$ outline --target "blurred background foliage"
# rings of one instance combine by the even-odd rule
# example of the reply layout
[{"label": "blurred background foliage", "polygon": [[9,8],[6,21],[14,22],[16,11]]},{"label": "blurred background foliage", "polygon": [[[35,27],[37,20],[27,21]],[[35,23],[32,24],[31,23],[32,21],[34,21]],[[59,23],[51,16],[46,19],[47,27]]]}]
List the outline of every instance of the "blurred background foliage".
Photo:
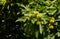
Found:
[{"label": "blurred background foliage", "polygon": [[0,39],[60,39],[60,0],[0,0]]}]

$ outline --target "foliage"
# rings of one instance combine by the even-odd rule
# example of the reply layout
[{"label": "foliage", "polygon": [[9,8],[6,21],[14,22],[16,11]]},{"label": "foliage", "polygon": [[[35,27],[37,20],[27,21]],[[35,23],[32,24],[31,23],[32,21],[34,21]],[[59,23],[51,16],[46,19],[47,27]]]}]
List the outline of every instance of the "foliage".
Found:
[{"label": "foliage", "polygon": [[[21,31],[23,31],[21,35],[22,36],[22,39],[29,39],[30,38],[30,39],[55,39],[58,38],[59,39],[60,36],[60,23],[59,22],[60,22],[60,5],[59,4],[60,4],[60,1],[59,0],[38,0],[38,1],[37,0],[21,0],[21,1],[20,0],[17,0],[17,1],[16,0],[15,1],[13,0],[12,1],[9,1],[9,0],[4,0],[4,1],[1,1],[1,3],[0,4],[2,4],[2,9],[1,9],[1,13],[3,13],[4,14],[4,18],[3,15],[1,15],[5,22],[3,22],[6,23],[7,22],[7,24],[3,24],[7,26],[10,26],[13,29],[12,26],[14,27],[17,27],[19,31],[20,30],[20,32],[17,32],[20,33]],[[13,20],[10,22],[9,21],[7,22],[7,18],[8,20]],[[6,11],[5,9],[7,9]],[[7,25],[9,23],[9,25]],[[12,25],[12,23],[14,24]],[[4,2],[4,1],[6,1]],[[17,29],[15,28],[15,29]],[[20,2],[19,1],[20,1]],[[1,18],[1,17],[0,18]],[[12,21],[13,21],[13,22]],[[11,23],[11,24],[10,23]]]}]

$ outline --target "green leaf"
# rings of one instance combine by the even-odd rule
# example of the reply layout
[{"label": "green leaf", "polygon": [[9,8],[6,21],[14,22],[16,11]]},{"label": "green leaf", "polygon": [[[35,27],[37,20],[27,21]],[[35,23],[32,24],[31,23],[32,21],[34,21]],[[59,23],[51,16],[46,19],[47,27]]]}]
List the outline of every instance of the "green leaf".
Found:
[{"label": "green leaf", "polygon": [[34,24],[37,20],[38,19],[35,18],[31,19],[31,22]]},{"label": "green leaf", "polygon": [[38,37],[39,31],[36,31],[35,33],[36,39],[38,39]]},{"label": "green leaf", "polygon": [[43,31],[43,27],[40,23],[39,28],[40,33],[41,35]]},{"label": "green leaf", "polygon": [[26,18],[22,17],[23,18],[19,18],[15,21],[18,22],[16,21],[21,21],[25,22],[26,20]]},{"label": "green leaf", "polygon": [[18,3],[15,3],[19,6],[20,8],[20,6],[25,8],[26,7],[22,4]]},{"label": "green leaf", "polygon": [[46,36],[48,37],[44,37],[44,39],[50,39],[50,35]]},{"label": "green leaf", "polygon": [[55,35],[54,34],[51,38],[51,39],[55,39]]},{"label": "green leaf", "polygon": [[60,32],[57,32],[57,36],[60,37]]},{"label": "green leaf", "polygon": [[52,34],[49,35],[43,39],[55,39],[55,35],[50,35]]},{"label": "green leaf", "polygon": [[60,19],[60,15],[59,14],[58,19]]}]

